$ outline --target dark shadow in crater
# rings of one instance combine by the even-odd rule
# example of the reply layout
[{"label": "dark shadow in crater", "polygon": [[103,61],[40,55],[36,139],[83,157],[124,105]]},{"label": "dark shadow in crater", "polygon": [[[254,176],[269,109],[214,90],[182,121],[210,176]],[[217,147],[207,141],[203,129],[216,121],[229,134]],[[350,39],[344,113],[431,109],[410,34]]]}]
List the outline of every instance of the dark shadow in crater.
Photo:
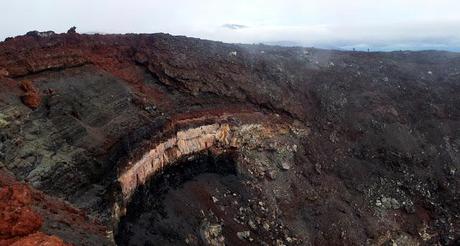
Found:
[{"label": "dark shadow in crater", "polygon": [[218,209],[212,197],[219,190],[231,190],[242,185],[241,181],[237,174],[237,168],[235,162],[235,152],[226,152],[217,156],[207,152],[182,159],[155,176],[145,185],[138,187],[127,208],[127,214],[121,218],[116,236],[116,245],[185,245],[186,238],[193,238],[200,245],[200,228],[203,224],[204,214],[210,211],[217,211]]}]

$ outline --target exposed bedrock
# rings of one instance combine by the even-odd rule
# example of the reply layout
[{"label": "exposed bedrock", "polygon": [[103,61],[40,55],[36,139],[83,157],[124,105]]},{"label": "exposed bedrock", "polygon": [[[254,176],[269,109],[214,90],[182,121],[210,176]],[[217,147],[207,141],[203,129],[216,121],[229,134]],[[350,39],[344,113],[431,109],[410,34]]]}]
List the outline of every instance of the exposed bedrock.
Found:
[{"label": "exposed bedrock", "polygon": [[[341,244],[456,245],[460,237],[460,57],[458,53],[429,51],[417,52],[346,52],[297,47],[286,48],[262,45],[235,45],[163,34],[121,35],[90,35],[31,32],[0,43],[0,166],[12,173],[18,181],[43,195],[35,208],[44,221],[38,232],[59,237],[65,242],[90,245],[110,244],[117,222],[121,220],[121,242],[176,244],[207,244],[322,245]],[[63,219],[70,210],[80,215],[73,221]],[[221,164],[234,167],[229,173],[215,170]],[[55,199],[66,206],[51,206]]]},{"label": "exposed bedrock", "polygon": [[117,180],[121,190],[122,200],[122,204],[116,204],[115,213],[116,219],[125,213],[124,208],[126,204],[130,199],[136,188],[145,184],[151,176],[173,164],[180,159],[203,151],[208,149],[212,149],[216,152],[222,151],[233,148],[238,148],[245,140],[241,133],[256,126],[262,131],[266,133],[266,137],[271,136],[282,128],[276,125],[243,124],[239,125],[233,125],[229,123],[216,123],[212,124],[207,124],[178,131],[170,137],[155,145],[149,150],[147,149],[140,159],[136,161],[130,160],[125,164],[120,164],[122,170],[118,175]]},{"label": "exposed bedrock", "polygon": [[153,174],[164,167],[169,165],[178,159],[186,155],[192,154],[212,147],[218,144],[225,145],[229,145],[231,140],[229,134],[231,134],[230,126],[227,124],[213,124],[211,125],[205,125],[194,128],[178,131],[176,135],[159,144],[143,156],[141,160],[135,162],[130,165],[127,170],[121,173],[118,179],[122,189],[123,194],[127,200],[137,187],[137,186],[145,184],[146,180]]}]

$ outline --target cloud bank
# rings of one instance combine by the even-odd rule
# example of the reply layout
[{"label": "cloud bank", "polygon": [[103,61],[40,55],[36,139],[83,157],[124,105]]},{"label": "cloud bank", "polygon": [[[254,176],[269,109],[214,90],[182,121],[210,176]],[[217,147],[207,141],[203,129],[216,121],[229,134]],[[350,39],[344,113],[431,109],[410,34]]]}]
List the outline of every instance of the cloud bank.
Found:
[{"label": "cloud bank", "polygon": [[257,43],[286,44],[329,48],[350,49],[394,50],[407,49],[417,50],[426,49],[435,49],[460,51],[460,1],[452,0],[388,0],[384,1],[358,0],[351,1],[331,0],[327,1],[291,0],[278,1],[272,0],[234,0],[230,1],[200,0],[195,1],[179,0],[162,1],[158,0],[81,0],[77,1],[45,0],[38,1],[17,0],[2,2],[3,13],[0,17],[0,39],[23,34],[31,30],[53,30],[57,32],[64,32],[71,26],[76,26],[79,33],[91,32],[112,33],[146,33],[163,32],[234,43]]}]

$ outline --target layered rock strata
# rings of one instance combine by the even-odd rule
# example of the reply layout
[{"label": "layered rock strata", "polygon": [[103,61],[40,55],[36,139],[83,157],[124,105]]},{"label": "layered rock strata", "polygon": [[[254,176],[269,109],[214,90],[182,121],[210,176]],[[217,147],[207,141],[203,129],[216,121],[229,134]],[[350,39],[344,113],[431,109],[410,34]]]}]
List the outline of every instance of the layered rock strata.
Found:
[{"label": "layered rock strata", "polygon": [[124,197],[128,200],[130,196],[139,185],[144,185],[148,178],[160,170],[173,163],[181,157],[205,150],[219,144],[228,145],[232,141],[231,136],[231,129],[229,124],[213,124],[209,125],[205,125],[194,128],[178,131],[176,135],[160,143],[148,152],[138,161],[129,165],[129,169],[125,171],[119,176],[118,181],[120,183]]},{"label": "layered rock strata", "polygon": [[[182,158],[210,149],[214,152],[224,151],[231,148],[238,148],[245,139],[244,132],[254,124],[241,124],[221,123],[217,122],[212,124],[206,124],[180,130],[164,140],[155,145],[149,147],[141,157],[136,161],[130,161],[125,164],[119,164],[122,167],[117,179],[117,182],[121,190],[122,200],[121,204],[115,204],[115,218],[117,219],[125,213],[124,208],[129,201],[135,190],[140,186],[145,184],[155,174]],[[270,125],[260,125],[264,130],[266,137],[275,134],[281,128],[275,124]],[[179,125],[185,121],[189,123],[196,121],[203,121],[203,117],[199,118],[191,118],[175,122]]]}]

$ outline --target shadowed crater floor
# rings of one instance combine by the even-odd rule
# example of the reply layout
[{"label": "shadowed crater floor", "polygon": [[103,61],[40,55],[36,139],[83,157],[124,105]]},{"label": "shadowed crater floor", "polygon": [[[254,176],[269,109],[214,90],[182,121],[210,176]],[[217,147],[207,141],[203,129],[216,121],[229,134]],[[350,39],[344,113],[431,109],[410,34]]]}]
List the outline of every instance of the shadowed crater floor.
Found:
[{"label": "shadowed crater floor", "polygon": [[203,240],[208,240],[213,236],[216,240],[223,239],[222,233],[231,232],[231,228],[223,232],[221,224],[224,224],[225,216],[225,206],[217,207],[215,193],[227,192],[229,196],[233,196],[235,190],[243,190],[242,178],[238,176],[233,151],[216,156],[208,153],[203,153],[186,158],[167,168],[161,173],[156,175],[145,185],[138,188],[128,206],[126,216],[122,217],[120,222],[116,241],[118,245],[178,245],[187,243],[196,244],[201,244]]}]

